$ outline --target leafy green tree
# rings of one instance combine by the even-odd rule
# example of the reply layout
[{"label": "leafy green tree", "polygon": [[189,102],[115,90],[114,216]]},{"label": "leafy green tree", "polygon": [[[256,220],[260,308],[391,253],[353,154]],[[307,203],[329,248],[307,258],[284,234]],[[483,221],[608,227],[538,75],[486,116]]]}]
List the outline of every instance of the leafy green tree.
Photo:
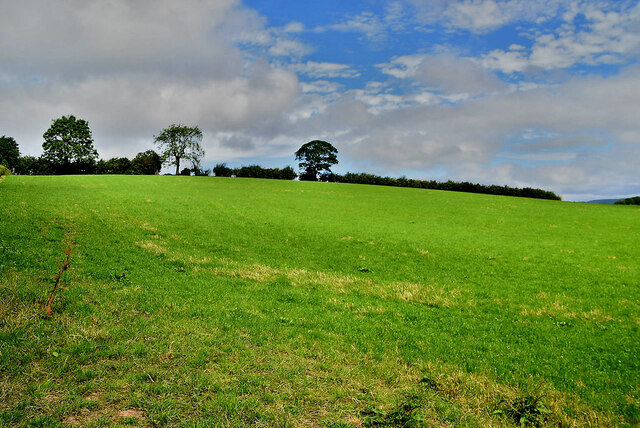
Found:
[{"label": "leafy green tree", "polygon": [[3,135],[0,139],[0,165],[3,165],[10,170],[15,172],[15,170],[19,163],[20,155],[18,145],[14,138],[5,136]]},{"label": "leafy green tree", "polygon": [[72,115],[56,119],[51,126],[43,135],[44,140],[43,147],[44,152],[42,157],[53,165],[57,172],[61,174],[90,172],[98,156],[97,152],[93,146],[93,139],[87,120],[79,119]]},{"label": "leafy green tree", "polygon": [[132,161],[131,168],[134,174],[153,175],[158,175],[162,166],[162,160],[159,154],[152,150],[147,150],[147,151],[138,153]]},{"label": "leafy green tree", "polygon": [[317,181],[319,174],[325,173],[331,173],[331,165],[338,164],[337,153],[337,149],[328,142],[319,140],[314,140],[303,145],[295,154],[295,159],[301,161],[298,166],[302,171],[299,179],[309,181]]},{"label": "leafy green tree", "polygon": [[180,164],[181,160],[189,160],[199,165],[200,161],[204,156],[204,151],[200,144],[202,137],[202,132],[197,126],[191,127],[173,124],[162,131],[160,135],[154,137],[154,141],[158,146],[161,152],[161,156],[164,162],[176,166],[176,175],[180,174]]}]

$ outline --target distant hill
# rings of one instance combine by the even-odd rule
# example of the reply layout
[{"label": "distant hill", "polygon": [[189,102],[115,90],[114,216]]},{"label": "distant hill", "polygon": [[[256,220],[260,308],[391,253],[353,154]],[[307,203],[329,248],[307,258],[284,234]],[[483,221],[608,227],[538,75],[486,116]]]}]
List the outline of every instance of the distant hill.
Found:
[{"label": "distant hill", "polygon": [[620,199],[601,199],[599,200],[592,200],[587,202],[587,203],[604,204],[616,204],[614,203]]}]

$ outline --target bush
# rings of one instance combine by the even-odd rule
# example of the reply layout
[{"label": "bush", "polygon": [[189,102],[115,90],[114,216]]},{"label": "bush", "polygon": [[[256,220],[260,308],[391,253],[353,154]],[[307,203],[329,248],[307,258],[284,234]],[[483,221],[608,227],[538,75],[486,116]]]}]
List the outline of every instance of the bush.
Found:
[{"label": "bush", "polygon": [[10,175],[11,175],[11,171],[6,167],[2,165],[0,165],[0,179],[2,179],[7,176]]},{"label": "bush", "polygon": [[249,166],[243,166],[234,170],[234,174],[236,177],[257,178],[267,178],[266,170],[258,165],[251,165]]},{"label": "bush", "polygon": [[282,169],[278,168],[264,168],[258,165],[252,165],[248,166],[244,166],[233,170],[233,174],[237,177],[255,178],[274,179],[292,180],[296,178],[297,174],[291,167],[286,167]]},{"label": "bush", "polygon": [[279,175],[278,179],[287,180],[293,180],[297,177],[297,173],[296,172],[292,167],[288,166],[284,168],[279,170]]},{"label": "bush", "polygon": [[158,175],[161,169],[162,165],[162,161],[160,156],[155,151],[151,150],[146,150],[148,151],[138,153],[135,158],[131,162],[131,169],[133,174],[152,175]]},{"label": "bush", "polygon": [[231,177],[233,173],[232,169],[227,167],[225,163],[220,163],[222,164],[218,164],[213,168],[213,172],[216,177]]}]

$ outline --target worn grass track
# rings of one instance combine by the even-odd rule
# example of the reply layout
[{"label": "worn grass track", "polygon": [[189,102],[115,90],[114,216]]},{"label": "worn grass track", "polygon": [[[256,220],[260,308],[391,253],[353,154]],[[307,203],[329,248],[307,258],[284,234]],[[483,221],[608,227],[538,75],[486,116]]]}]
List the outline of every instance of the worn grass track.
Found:
[{"label": "worn grass track", "polygon": [[[34,177],[9,176],[0,186],[0,425],[68,425],[295,426],[469,425],[630,426],[640,423],[640,245],[640,211],[635,207],[605,206],[399,188],[208,177],[148,177],[102,176]],[[58,245],[73,243],[70,269],[64,276],[65,290],[53,301],[54,315],[46,320],[40,307],[63,255]]]}]

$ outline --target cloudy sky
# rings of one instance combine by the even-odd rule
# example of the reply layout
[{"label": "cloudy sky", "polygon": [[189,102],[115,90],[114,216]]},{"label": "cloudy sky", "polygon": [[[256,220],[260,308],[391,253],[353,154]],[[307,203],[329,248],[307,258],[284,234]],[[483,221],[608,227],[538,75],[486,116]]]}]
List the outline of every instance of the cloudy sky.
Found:
[{"label": "cloudy sky", "polygon": [[502,0],[326,0],[314,2],[295,0],[0,0],[0,134],[15,137],[23,154],[41,155],[42,136],[54,118],[71,114],[89,121],[100,157],[129,156],[153,147],[153,136],[174,122],[201,127],[208,168],[221,161],[233,166],[256,163],[266,166],[296,166],[292,153],[308,140],[323,139],[338,147],[340,163],[334,170],[419,178],[539,187],[559,193],[566,201],[640,195],[640,6],[638,1]]}]

